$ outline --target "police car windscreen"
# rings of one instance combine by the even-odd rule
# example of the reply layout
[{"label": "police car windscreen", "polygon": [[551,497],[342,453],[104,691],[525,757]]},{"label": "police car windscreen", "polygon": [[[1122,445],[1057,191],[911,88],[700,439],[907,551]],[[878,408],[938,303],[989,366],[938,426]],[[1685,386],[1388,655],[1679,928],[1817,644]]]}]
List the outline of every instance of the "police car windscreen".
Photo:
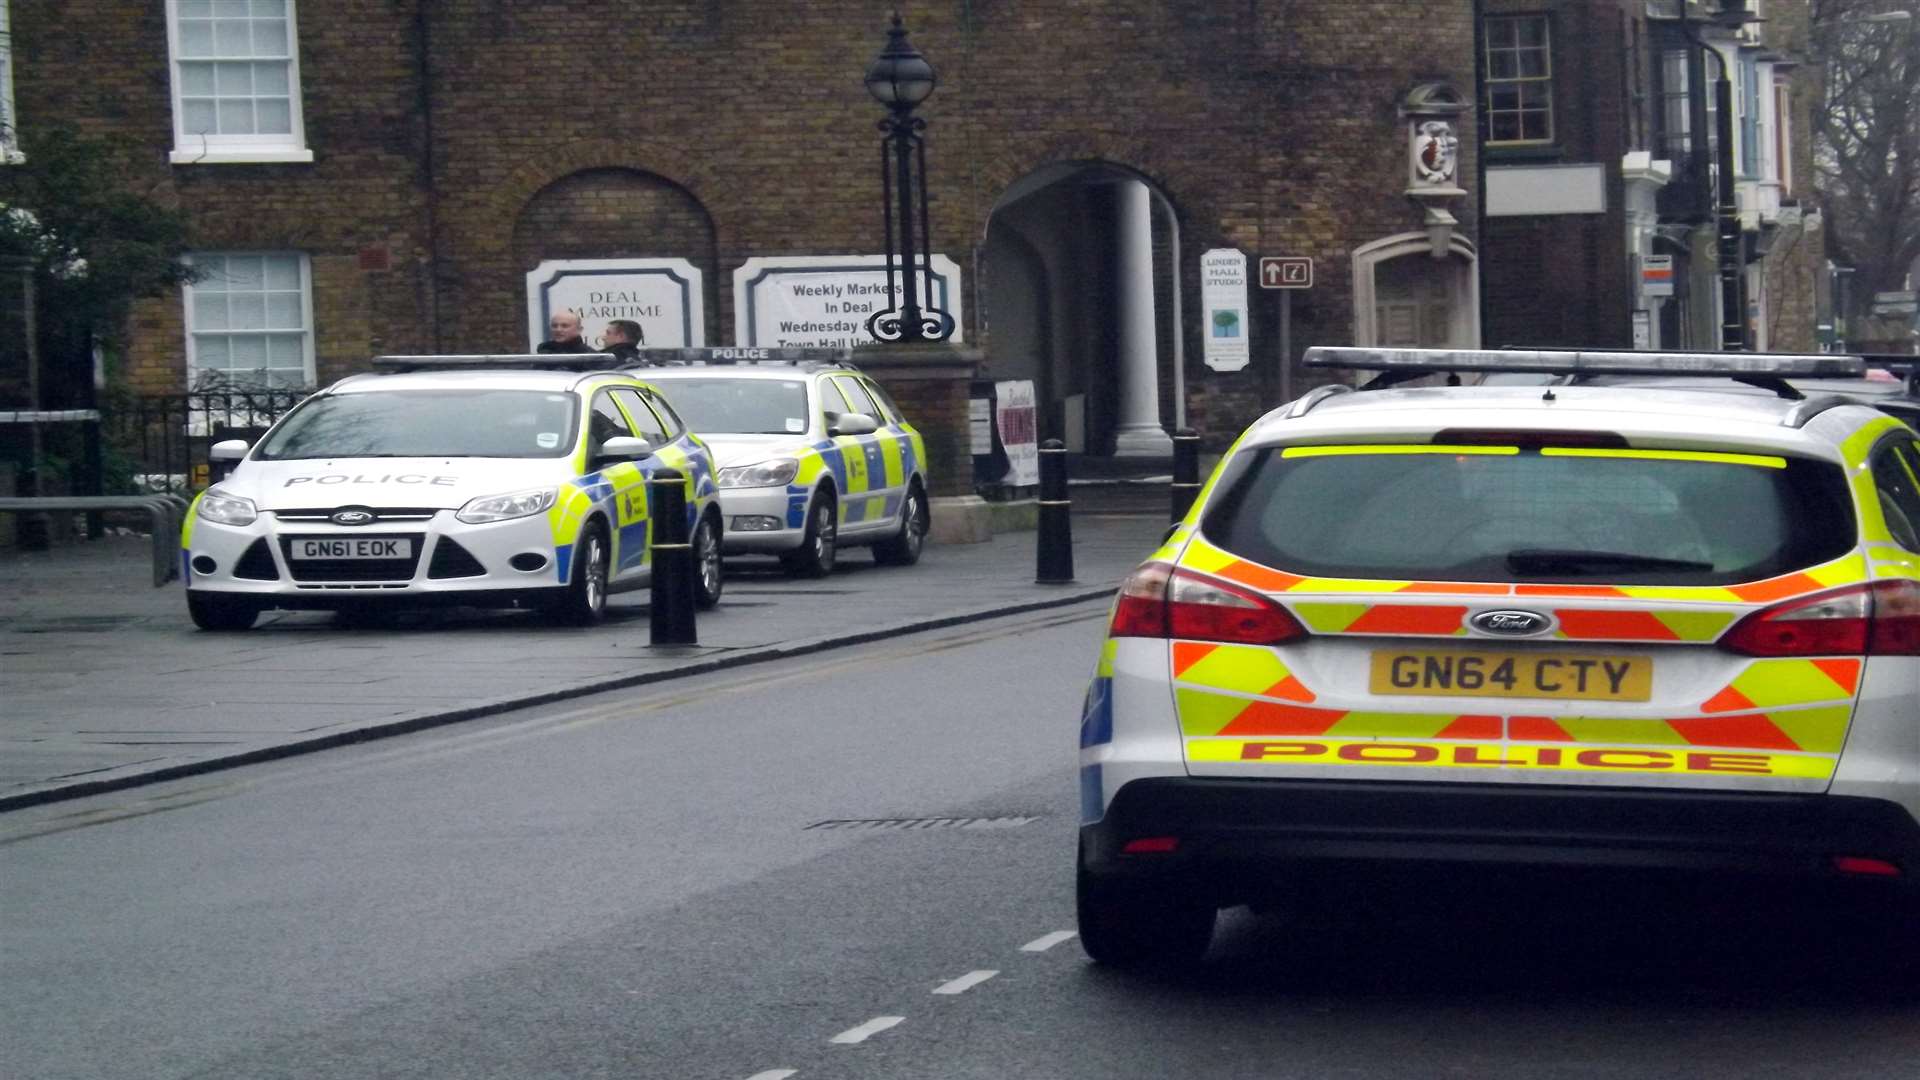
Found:
[{"label": "police car windscreen", "polygon": [[267,438],[256,459],[275,460],[352,457],[480,457],[525,458],[562,457],[573,450],[579,399],[573,393],[496,389],[419,390],[351,392],[318,396],[307,401]]},{"label": "police car windscreen", "polygon": [[656,384],[693,431],[703,433],[756,434],[800,434],[808,430],[806,384],[801,380],[673,378],[660,380]]},{"label": "police car windscreen", "polygon": [[1798,570],[1841,556],[1855,544],[1853,509],[1838,465],[1770,455],[1601,448],[1419,445],[1273,448],[1254,452],[1247,467],[1202,522],[1209,540],[1240,556],[1285,571],[1319,577],[1495,581],[1573,581],[1600,584],[1731,584]]}]

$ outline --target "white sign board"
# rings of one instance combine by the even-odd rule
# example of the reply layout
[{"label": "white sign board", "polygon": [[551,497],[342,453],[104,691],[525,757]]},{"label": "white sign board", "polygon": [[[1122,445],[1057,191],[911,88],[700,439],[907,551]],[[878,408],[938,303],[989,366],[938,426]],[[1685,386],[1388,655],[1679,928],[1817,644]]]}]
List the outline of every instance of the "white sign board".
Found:
[{"label": "white sign board", "polygon": [[970,453],[975,456],[984,456],[992,453],[992,402],[986,398],[969,398],[969,411]]},{"label": "white sign board", "polygon": [[618,318],[639,323],[647,347],[705,347],[704,294],[702,272],[685,259],[597,259],[589,260],[546,260],[527,275],[529,348],[548,338],[547,326],[552,312],[571,308],[582,316],[584,340],[592,347],[600,347],[607,323]]},{"label": "white sign board", "polygon": [[1674,257],[1670,254],[1648,254],[1641,257],[1641,291],[1643,296],[1651,298],[1671,297],[1675,295],[1674,272]]},{"label": "white sign board", "polygon": [[1204,361],[1209,368],[1218,371],[1236,371],[1246,367],[1250,359],[1248,335],[1248,276],[1246,255],[1237,249],[1210,249],[1201,255],[1201,284],[1203,319]]},{"label": "white sign board", "polygon": [[995,422],[1010,465],[1003,482],[1015,486],[1031,486],[1039,483],[1037,424],[1037,415],[1034,383],[1030,380],[996,382]]},{"label": "white sign board", "polygon": [[[874,343],[865,325],[870,315],[890,307],[885,256],[795,256],[750,258],[734,274],[736,344],[751,347],[814,347],[845,348]],[[953,342],[961,342],[963,319],[959,267],[945,255],[933,255],[931,261],[933,279],[931,299],[926,294],[924,273],[912,276],[919,303],[946,311],[954,320]],[[902,268],[895,268],[894,294],[904,293]]]}]

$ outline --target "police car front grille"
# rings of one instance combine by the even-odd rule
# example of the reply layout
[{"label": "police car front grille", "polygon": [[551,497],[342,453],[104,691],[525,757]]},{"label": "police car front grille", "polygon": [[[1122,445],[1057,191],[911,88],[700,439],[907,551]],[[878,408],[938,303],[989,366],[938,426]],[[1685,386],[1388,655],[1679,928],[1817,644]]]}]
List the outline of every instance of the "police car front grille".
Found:
[{"label": "police car front grille", "polygon": [[433,508],[417,508],[335,507],[331,508],[299,508],[274,511],[276,518],[284,522],[305,522],[309,523],[328,522],[333,514],[344,509],[360,510],[374,515],[368,524],[381,523],[429,521],[439,512]]},{"label": "police car front grille", "polygon": [[486,569],[470,552],[450,538],[442,536],[436,541],[434,553],[429,565],[428,577],[432,579],[465,578],[486,575]]},{"label": "police car front grille", "polygon": [[291,554],[294,541],[305,539],[337,540],[349,535],[373,539],[375,534],[356,533],[350,534],[282,536],[282,556],[286,559],[291,577],[298,582],[390,582],[409,581],[414,577],[425,541],[424,533],[380,533],[377,538],[404,539],[409,541],[412,555],[401,559],[294,559]]},{"label": "police car front grille", "polygon": [[279,574],[265,537],[255,540],[245,551],[233,570],[233,576],[242,579],[271,581],[279,580]]}]

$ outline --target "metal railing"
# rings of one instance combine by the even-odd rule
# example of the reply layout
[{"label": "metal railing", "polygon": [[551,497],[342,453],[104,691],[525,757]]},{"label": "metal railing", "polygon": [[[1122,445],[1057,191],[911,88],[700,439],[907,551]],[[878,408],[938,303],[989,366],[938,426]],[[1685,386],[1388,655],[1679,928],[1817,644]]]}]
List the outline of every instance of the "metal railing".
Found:
[{"label": "metal railing", "polygon": [[106,445],[122,460],[134,492],[168,492],[185,495],[206,487],[211,481],[210,446],[225,439],[255,440],[276,420],[312,393],[310,389],[219,387],[176,394],[131,396],[108,404],[101,410]]}]

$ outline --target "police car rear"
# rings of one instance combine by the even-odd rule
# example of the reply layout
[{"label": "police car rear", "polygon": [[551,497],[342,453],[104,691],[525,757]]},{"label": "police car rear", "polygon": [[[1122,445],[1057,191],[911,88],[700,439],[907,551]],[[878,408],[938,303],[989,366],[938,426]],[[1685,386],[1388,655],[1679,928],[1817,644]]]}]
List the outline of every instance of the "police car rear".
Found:
[{"label": "police car rear", "polygon": [[[1216,907],[1264,899],[1294,879],[1374,864],[1593,865],[1663,871],[1719,871],[1899,885],[1920,869],[1920,745],[1912,724],[1920,673],[1919,455],[1909,429],[1873,409],[1827,400],[1576,385],[1318,392],[1258,422],[1224,460],[1186,523],[1124,583],[1082,723],[1081,937],[1094,958],[1120,963],[1193,957],[1207,946]],[[1388,380],[1482,358],[1520,370],[1578,364],[1578,356],[1316,350],[1314,361],[1389,367]],[[1816,360],[1755,375],[1751,361],[1668,357],[1670,368],[1740,369],[1759,382],[1835,372],[1848,361]]]}]

